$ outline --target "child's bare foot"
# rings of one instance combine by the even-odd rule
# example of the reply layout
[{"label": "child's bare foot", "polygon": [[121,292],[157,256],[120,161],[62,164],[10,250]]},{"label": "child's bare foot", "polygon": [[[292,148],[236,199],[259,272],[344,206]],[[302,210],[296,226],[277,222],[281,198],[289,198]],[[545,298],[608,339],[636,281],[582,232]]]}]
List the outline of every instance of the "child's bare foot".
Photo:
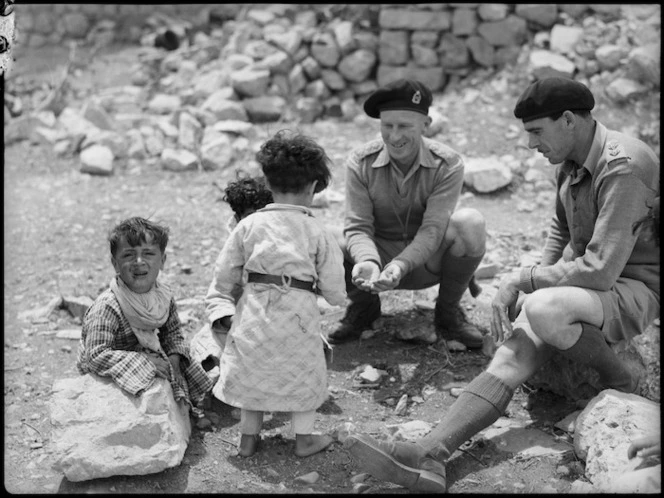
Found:
[{"label": "child's bare foot", "polygon": [[260,441],[260,437],[258,434],[254,435],[246,434],[242,434],[239,448],[238,455],[244,457],[249,457],[256,453]]},{"label": "child's bare foot", "polygon": [[333,443],[333,438],[327,435],[296,434],[295,455],[299,457],[307,457],[323,450]]}]

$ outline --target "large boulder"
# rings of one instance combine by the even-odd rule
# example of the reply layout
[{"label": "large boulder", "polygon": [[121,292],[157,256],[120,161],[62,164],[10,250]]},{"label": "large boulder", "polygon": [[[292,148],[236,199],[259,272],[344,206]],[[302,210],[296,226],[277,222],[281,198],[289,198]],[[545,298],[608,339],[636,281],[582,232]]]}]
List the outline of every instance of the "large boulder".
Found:
[{"label": "large boulder", "polygon": [[[636,395],[622,393],[615,390],[604,390],[588,404],[575,420],[574,447],[576,456],[585,461],[585,477],[592,482],[595,489],[605,492],[644,492],[643,486],[649,481],[646,474],[643,479],[634,478],[633,471],[647,466],[643,458],[639,457],[629,460],[628,449],[634,440],[646,436],[656,436],[661,434],[660,404]],[[661,489],[661,463],[652,469],[660,478]],[[629,473],[630,479],[624,477]]]},{"label": "large boulder", "polygon": [[139,396],[134,396],[120,389],[111,379],[88,374],[74,378],[55,380],[49,405],[52,428],[52,440],[57,458],[53,468],[64,473],[67,479],[74,482],[120,475],[142,475],[156,473],[181,464],[192,431],[187,407],[182,403],[176,403],[169,381],[159,378]]}]

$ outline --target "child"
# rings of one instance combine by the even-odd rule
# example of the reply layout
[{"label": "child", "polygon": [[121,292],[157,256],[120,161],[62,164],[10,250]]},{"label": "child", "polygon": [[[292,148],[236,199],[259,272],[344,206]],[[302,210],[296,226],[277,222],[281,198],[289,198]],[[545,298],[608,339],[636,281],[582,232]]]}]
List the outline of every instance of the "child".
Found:
[{"label": "child", "polygon": [[166,259],[165,251],[168,240],[168,228],[135,216],[122,222],[111,231],[109,238],[112,265],[117,273],[110,281],[110,288],[103,292],[86,312],[83,320],[82,335],[78,351],[77,366],[81,374],[92,373],[100,376],[111,377],[120,388],[134,395],[140,395],[158,376],[170,381],[176,401],[183,400],[196,413],[195,406],[212,387],[212,382],[198,363],[191,361],[171,290],[157,279]]},{"label": "child", "polygon": [[226,201],[234,212],[234,217],[229,219],[228,227],[230,232],[238,222],[247,216],[273,202],[273,196],[270,190],[265,186],[264,179],[247,177],[248,178],[239,178],[234,182],[230,182],[225,189],[225,194],[223,200]]},{"label": "child", "polygon": [[[228,203],[235,215],[228,219],[227,228],[230,233],[240,220],[273,202],[272,193],[265,186],[264,179],[247,177],[248,178],[239,178],[225,187],[223,200]],[[210,372],[209,375],[214,379],[212,371],[219,363],[224,346],[228,329],[222,327],[217,321],[217,328],[212,328],[206,324],[193,337],[190,345],[192,357],[201,364],[206,371]],[[242,290],[239,286],[234,295],[236,302]]]},{"label": "child", "polygon": [[[295,455],[305,457],[323,450],[334,441],[328,435],[312,435],[316,410],[327,398],[327,375],[316,293],[320,293],[331,305],[342,305],[345,301],[345,285],[341,251],[337,242],[314,217],[310,208],[314,194],[326,188],[330,180],[329,160],[323,149],[308,137],[280,132],[262,145],[257,157],[275,201],[239,222],[222,249],[215,265],[215,277],[206,297],[208,316],[215,327],[230,327],[220,366],[220,377],[213,390],[214,395],[227,404],[241,408],[241,435],[239,456],[252,456],[257,450],[264,411],[291,412],[292,427],[296,435]],[[237,285],[242,285],[243,291],[236,305],[232,292]]]}]

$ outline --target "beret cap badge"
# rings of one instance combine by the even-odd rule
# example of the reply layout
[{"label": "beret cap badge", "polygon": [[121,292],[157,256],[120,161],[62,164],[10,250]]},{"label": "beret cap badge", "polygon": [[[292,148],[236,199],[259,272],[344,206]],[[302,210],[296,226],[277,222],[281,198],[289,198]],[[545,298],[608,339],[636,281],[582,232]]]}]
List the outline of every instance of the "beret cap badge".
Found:
[{"label": "beret cap badge", "polygon": [[422,97],[420,92],[419,90],[415,92],[412,98],[412,102],[417,105],[421,103],[421,99]]}]

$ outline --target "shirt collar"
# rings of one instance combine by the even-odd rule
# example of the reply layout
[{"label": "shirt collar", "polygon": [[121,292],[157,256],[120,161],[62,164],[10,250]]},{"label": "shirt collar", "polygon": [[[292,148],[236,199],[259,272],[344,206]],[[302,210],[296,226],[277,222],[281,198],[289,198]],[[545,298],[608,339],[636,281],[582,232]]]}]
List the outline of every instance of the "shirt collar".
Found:
[{"label": "shirt collar", "polygon": [[[579,166],[575,163],[571,161],[565,161],[563,165],[564,171],[568,174],[572,174],[573,170],[576,169],[581,170],[582,168],[588,171],[588,173],[592,175],[596,167],[603,152],[603,147],[607,137],[607,128],[597,121],[595,121],[595,131],[590,149],[582,165]],[[577,171],[578,174],[581,171]]]},{"label": "shirt collar", "polygon": [[[416,166],[422,166],[428,168],[436,168],[438,164],[427,146],[426,139],[422,137],[418,158],[419,162]],[[387,151],[387,147],[383,144],[378,156],[372,165],[372,168],[378,168],[386,166],[390,164],[390,158]]]},{"label": "shirt collar", "polygon": [[309,216],[314,216],[312,210],[304,206],[299,205],[287,204],[274,203],[270,203],[256,212],[273,211],[289,211],[287,210],[297,211],[301,212]]}]

